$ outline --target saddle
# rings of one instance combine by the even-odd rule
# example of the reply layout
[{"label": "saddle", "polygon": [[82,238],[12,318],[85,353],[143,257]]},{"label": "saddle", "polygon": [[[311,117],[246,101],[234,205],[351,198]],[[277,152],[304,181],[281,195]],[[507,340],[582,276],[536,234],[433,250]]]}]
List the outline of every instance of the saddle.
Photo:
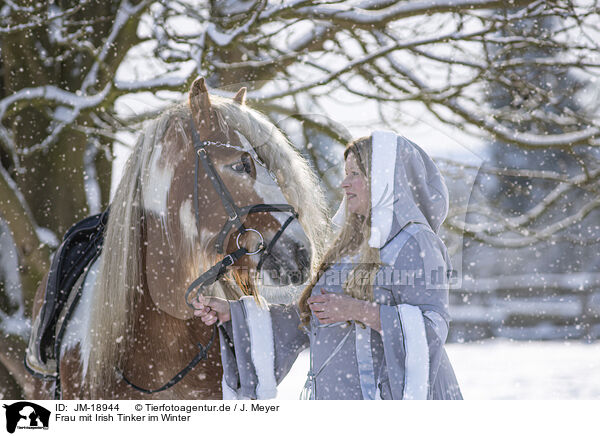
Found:
[{"label": "saddle", "polygon": [[45,379],[58,379],[58,363],[60,356],[60,347],[67,323],[75,308],[80,298],[82,285],[89,267],[100,255],[104,239],[104,233],[108,219],[109,209],[103,212],[86,218],[73,225],[65,234],[62,242],[52,260],[44,295],[43,303],[38,316],[33,326],[25,358],[25,367],[32,375]]}]

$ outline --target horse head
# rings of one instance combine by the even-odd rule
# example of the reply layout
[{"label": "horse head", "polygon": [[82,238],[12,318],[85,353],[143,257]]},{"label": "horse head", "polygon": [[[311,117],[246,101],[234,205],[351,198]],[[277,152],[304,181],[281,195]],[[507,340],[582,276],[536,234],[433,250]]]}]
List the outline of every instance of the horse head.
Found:
[{"label": "horse head", "polygon": [[[312,243],[304,229],[309,226],[312,230],[323,223],[315,223],[315,207],[311,219],[304,217],[306,180],[298,180],[311,175],[306,171],[292,170],[291,166],[306,166],[305,162],[293,149],[279,130],[261,115],[245,105],[245,88],[240,89],[233,101],[209,95],[202,77],[193,83],[189,93],[190,118],[176,114],[149,157],[142,183],[142,202],[145,212],[146,238],[145,251],[147,286],[154,301],[160,309],[180,318],[192,316],[181,294],[192,280],[212,266],[225,255],[232,253],[242,246],[250,253],[238,261],[223,281],[201,291],[235,299],[244,294],[256,294],[257,279],[274,287],[302,283],[309,273]],[[304,227],[294,220],[282,229],[287,220],[297,214]],[[198,152],[208,162],[201,165],[197,161]],[[267,206],[280,205],[283,211]],[[203,146],[201,152],[194,138]],[[256,275],[259,266],[261,275]]]}]

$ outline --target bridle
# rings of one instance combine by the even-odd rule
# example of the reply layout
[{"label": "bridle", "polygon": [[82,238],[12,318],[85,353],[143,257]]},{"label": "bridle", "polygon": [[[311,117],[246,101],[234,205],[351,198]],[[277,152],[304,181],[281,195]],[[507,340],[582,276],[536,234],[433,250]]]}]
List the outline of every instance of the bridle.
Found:
[{"label": "bridle", "polygon": [[[217,141],[200,140],[194,121],[190,117],[190,125],[195,153],[195,169],[194,202],[196,225],[200,233],[200,218],[198,184],[199,178],[199,167],[201,163],[224,207],[228,215],[228,219],[217,236],[215,244],[217,254],[223,254],[224,240],[234,227],[239,233],[236,239],[237,249],[231,253],[227,254],[223,259],[197,278],[188,288],[185,295],[186,303],[193,308],[190,298],[195,289],[194,299],[197,299],[202,293],[203,288],[212,284],[219,279],[226,273],[227,269],[243,256],[261,254],[257,267],[257,274],[261,269],[266,257],[270,254],[275,244],[285,230],[298,215],[293,206],[286,204],[257,204],[237,207],[230,193],[214,166],[208,155],[207,149],[210,145],[239,148],[230,144]],[[246,228],[241,221],[241,218],[251,214],[261,212],[285,212],[292,213],[265,247],[263,235],[256,229]],[[256,250],[251,252],[239,244],[239,237],[248,231],[256,233],[261,242]],[[259,158],[254,156],[255,162]]]},{"label": "bridle", "polygon": [[[215,247],[217,254],[223,254],[224,241],[233,228],[239,233],[236,239],[237,249],[226,255],[218,262],[192,282],[185,293],[186,304],[194,310],[192,301],[198,299],[206,287],[211,285],[224,276],[227,270],[245,255],[256,255],[260,253],[260,257],[257,266],[257,273],[259,273],[266,258],[271,252],[275,244],[292,221],[298,218],[298,214],[290,204],[257,204],[238,207],[226,186],[216,170],[207,152],[207,146],[219,146],[240,149],[232,144],[216,141],[200,140],[193,117],[190,117],[190,126],[195,154],[194,187],[194,203],[196,226],[200,233],[200,212],[198,187],[199,181],[199,166],[202,165],[222,203],[227,214],[228,218],[216,238]],[[262,212],[287,212],[291,214],[275,234],[269,243],[265,245],[264,237],[258,230],[245,227],[241,220],[244,216]],[[181,380],[202,360],[207,357],[208,351],[216,338],[217,327],[215,323],[208,345],[197,344],[200,350],[191,362],[162,387],[155,389],[148,389],[142,388],[129,381],[121,371],[121,376],[126,383],[137,390],[150,394],[163,391],[173,386]],[[247,232],[255,232],[261,241],[255,251],[250,251],[239,243],[240,236]],[[254,152],[252,158],[259,164],[266,167]]]}]

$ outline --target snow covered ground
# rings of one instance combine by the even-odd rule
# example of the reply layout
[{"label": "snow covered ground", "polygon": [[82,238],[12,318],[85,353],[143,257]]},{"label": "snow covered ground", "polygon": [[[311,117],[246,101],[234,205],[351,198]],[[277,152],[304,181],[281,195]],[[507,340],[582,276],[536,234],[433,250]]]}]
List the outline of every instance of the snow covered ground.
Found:
[{"label": "snow covered ground", "polygon": [[[574,341],[557,342],[527,341],[520,342],[503,339],[497,339],[474,343],[449,344],[445,347],[452,362],[465,399],[482,400],[488,399],[553,400],[582,399],[600,399],[600,342],[590,344]],[[308,355],[305,350],[301,355],[289,374],[279,387],[278,399],[297,399],[303,386],[308,368]]]}]

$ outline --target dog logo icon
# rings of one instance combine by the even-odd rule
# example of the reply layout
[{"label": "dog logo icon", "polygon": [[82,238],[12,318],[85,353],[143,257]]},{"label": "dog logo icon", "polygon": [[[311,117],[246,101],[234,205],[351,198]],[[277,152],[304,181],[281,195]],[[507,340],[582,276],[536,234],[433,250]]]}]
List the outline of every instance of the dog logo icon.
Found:
[{"label": "dog logo icon", "polygon": [[8,405],[4,405],[6,417],[6,426],[8,433],[14,433],[17,428],[22,429],[48,429],[50,416],[51,412],[48,410],[34,403],[22,401]]}]

